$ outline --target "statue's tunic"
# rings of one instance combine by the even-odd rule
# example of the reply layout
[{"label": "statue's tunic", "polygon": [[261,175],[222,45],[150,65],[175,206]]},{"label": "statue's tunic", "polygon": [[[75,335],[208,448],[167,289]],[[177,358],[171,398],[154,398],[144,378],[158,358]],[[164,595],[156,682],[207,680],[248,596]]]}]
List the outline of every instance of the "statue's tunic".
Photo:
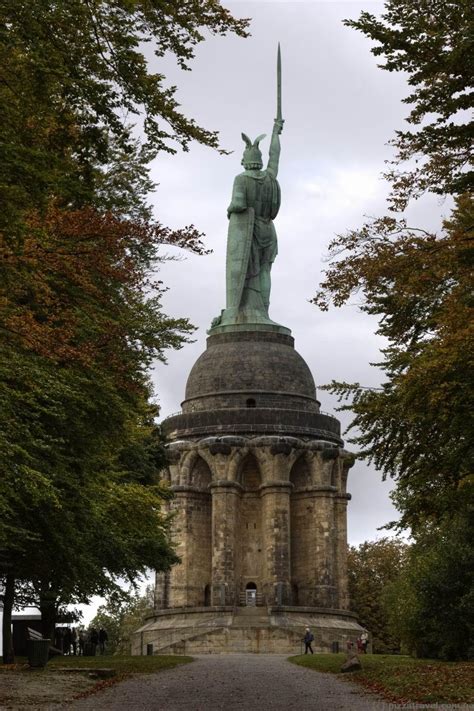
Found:
[{"label": "statue's tunic", "polygon": [[279,211],[281,199],[280,187],[276,179],[269,170],[260,171],[256,170],[246,170],[235,178],[233,188],[232,200],[227,213],[240,212],[253,208],[254,212],[254,221],[245,282],[245,288],[260,291],[260,284],[259,275],[264,264],[272,264],[277,254],[277,237],[273,222]]}]

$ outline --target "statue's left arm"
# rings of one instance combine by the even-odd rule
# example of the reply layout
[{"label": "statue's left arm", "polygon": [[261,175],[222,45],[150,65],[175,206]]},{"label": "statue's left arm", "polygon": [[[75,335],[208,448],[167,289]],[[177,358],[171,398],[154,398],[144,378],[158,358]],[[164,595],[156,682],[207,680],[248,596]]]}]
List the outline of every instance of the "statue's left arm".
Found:
[{"label": "statue's left arm", "polygon": [[279,134],[282,132],[284,120],[280,119],[275,119],[271,140],[269,152],[269,158],[267,170],[272,176],[276,178],[278,173],[280,152],[281,150]]}]

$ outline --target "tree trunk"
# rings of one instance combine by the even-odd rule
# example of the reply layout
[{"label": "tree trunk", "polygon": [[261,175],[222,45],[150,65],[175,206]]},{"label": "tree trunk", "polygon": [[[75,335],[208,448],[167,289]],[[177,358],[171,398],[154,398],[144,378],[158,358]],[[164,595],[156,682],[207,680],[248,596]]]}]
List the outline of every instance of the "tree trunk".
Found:
[{"label": "tree trunk", "polygon": [[51,592],[44,595],[40,595],[40,599],[41,625],[43,637],[50,639],[52,644],[54,645],[55,637],[55,627],[57,616],[56,597],[51,596]]},{"label": "tree trunk", "polygon": [[5,582],[5,588],[3,596],[3,623],[2,627],[3,637],[3,664],[10,664],[14,663],[14,653],[11,627],[12,621],[12,613],[14,600],[15,584],[15,579],[14,574],[10,573],[6,575]]}]

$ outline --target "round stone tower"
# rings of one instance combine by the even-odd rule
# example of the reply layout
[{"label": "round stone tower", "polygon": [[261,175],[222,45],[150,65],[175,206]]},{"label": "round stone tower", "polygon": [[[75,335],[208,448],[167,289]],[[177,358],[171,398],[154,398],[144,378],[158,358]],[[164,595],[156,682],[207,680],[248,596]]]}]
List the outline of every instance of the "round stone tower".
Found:
[{"label": "round stone tower", "polygon": [[234,651],[296,652],[306,625],[314,628],[317,648],[328,651],[356,639],[362,630],[348,609],[346,557],[347,553],[346,508],[350,495],[346,493],[347,474],[354,458],[343,449],[339,420],[320,411],[314,381],[307,364],[297,352],[290,331],[280,326],[241,326],[211,328],[205,352],[198,358],[189,375],[181,413],[164,420],[163,427],[170,441],[168,481],[175,495],[170,505],[174,513],[173,536],[181,562],[166,573],[157,573],[155,614],[135,636],[135,653],[145,653],[146,644],[152,644],[155,652],[188,653]]}]

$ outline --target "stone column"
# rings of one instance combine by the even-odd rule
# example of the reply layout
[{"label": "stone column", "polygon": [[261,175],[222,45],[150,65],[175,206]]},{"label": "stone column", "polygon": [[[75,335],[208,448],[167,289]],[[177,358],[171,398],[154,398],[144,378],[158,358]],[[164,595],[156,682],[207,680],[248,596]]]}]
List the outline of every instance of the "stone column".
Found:
[{"label": "stone column", "polygon": [[238,553],[241,486],[235,482],[224,480],[211,483],[212,501],[212,590],[211,605],[234,605],[238,604],[237,582],[239,578],[239,564]]},{"label": "stone column", "polygon": [[166,571],[156,572],[155,579],[154,608],[157,611],[169,608],[170,577],[170,570]]},{"label": "stone column", "polygon": [[266,603],[270,605],[289,605],[291,598],[290,571],[290,498],[291,486],[290,482],[276,481],[262,485],[261,489],[262,501],[263,534],[265,549],[265,564],[263,592],[266,599]]},{"label": "stone column", "polygon": [[348,579],[347,570],[347,503],[350,498],[349,494],[339,494],[335,500],[336,539],[336,582],[338,590],[338,607],[345,610],[349,609]]},{"label": "stone column", "polygon": [[171,508],[175,513],[172,526],[172,538],[176,545],[176,552],[182,561],[178,564],[173,566],[170,573],[170,594],[169,607],[180,607],[189,606],[189,592],[188,585],[189,569],[192,564],[191,547],[187,545],[191,503],[189,493],[184,487],[177,486],[172,487],[175,492],[175,496],[172,502]]},{"label": "stone column", "polygon": [[315,502],[313,523],[315,530],[315,564],[314,595],[313,605],[330,608],[337,607],[337,592],[334,577],[334,556],[335,552],[334,529],[334,492],[330,490],[323,491],[321,486],[320,491],[314,491]]}]

